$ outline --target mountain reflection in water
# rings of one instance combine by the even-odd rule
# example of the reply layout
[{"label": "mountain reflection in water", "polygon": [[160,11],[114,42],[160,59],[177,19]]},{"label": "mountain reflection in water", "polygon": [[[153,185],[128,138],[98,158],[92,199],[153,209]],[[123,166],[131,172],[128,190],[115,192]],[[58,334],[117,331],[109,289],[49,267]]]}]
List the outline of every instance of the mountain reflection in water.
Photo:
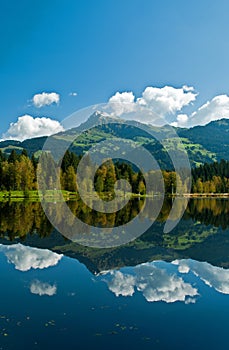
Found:
[{"label": "mountain reflection in water", "polygon": [[[1,271],[0,340],[2,349],[45,349],[66,347],[70,349],[108,349],[115,350],[125,345],[134,349],[166,349],[179,350],[206,349],[228,349],[229,269],[229,233],[228,220],[229,201],[213,199],[191,199],[183,218],[172,232],[164,233],[164,226],[171,209],[171,201],[165,201],[162,209],[156,221],[143,235],[123,246],[102,249],[86,247],[73,242],[62,236],[48,221],[39,202],[10,202],[0,203],[0,255]],[[138,214],[145,201],[136,199],[132,201],[116,214],[97,214],[80,202],[68,202],[71,211],[87,223],[103,227],[109,227],[126,222]],[[181,198],[173,212],[172,220],[177,220],[185,203]],[[150,205],[143,214],[153,219]]]},{"label": "mountain reflection in water", "polygon": [[[54,229],[46,217],[39,202],[0,202],[0,243],[7,245],[17,243],[45,249],[77,259],[85,264],[89,270],[95,273],[106,270],[114,269],[126,266],[134,266],[156,260],[172,261],[178,259],[189,259],[205,261],[217,266],[229,267],[229,258],[228,254],[229,244],[228,235],[229,213],[229,201],[220,199],[191,199],[189,203],[183,218],[172,232],[165,234],[162,229],[171,209],[172,201],[165,201],[156,222],[141,236],[134,241],[120,247],[99,249],[82,246],[67,239]],[[112,214],[96,213],[79,201],[70,201],[68,204],[74,214],[82,220],[86,219],[87,223],[100,226],[118,225],[122,222],[126,222],[137,215],[144,204],[143,200],[136,199],[129,202],[127,206],[117,213]],[[178,219],[184,203],[181,198],[175,212],[174,220]],[[151,216],[150,207],[145,215]]]}]

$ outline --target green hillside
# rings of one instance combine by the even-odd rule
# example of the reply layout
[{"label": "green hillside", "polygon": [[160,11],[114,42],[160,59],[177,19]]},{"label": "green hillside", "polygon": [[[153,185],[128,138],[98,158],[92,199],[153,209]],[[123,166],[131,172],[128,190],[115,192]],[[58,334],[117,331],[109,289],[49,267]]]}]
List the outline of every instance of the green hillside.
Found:
[{"label": "green hillside", "polygon": [[[60,133],[55,135],[51,138],[54,143],[65,145],[73,135],[76,137],[69,150],[81,155],[93,145],[104,140],[117,138],[121,138],[125,140],[132,140],[143,146],[151,152],[158,161],[161,167],[165,169],[172,169],[171,161],[167,153],[160,143],[153,138],[150,133],[152,132],[162,139],[168,149],[177,150],[178,140],[171,135],[171,128],[167,126],[159,127],[155,127],[135,122],[129,122],[129,126],[121,120],[116,124],[116,119],[95,112],[86,122],[75,128]],[[182,141],[187,152],[192,166],[197,166],[201,164],[223,159],[229,160],[229,120],[224,119],[212,122],[204,126],[198,126],[188,129],[174,128]],[[0,142],[0,149],[5,153],[9,155],[13,148],[19,153],[22,149],[26,149],[29,155],[34,153],[38,156],[47,137],[37,137],[39,138],[29,139],[22,142],[10,140]]]}]

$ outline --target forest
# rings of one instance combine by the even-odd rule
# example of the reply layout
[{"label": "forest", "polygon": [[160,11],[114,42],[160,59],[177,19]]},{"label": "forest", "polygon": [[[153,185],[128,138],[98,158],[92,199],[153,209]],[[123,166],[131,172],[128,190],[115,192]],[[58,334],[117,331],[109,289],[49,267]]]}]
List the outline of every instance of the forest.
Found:
[{"label": "forest", "polygon": [[[57,165],[49,153],[43,153],[43,165],[41,170],[39,161],[33,155],[29,157],[25,149],[19,154],[13,149],[11,153],[7,158],[0,150],[0,191],[35,191],[38,189],[37,178],[37,173],[42,172],[42,177],[44,181],[44,186],[46,190],[53,189],[57,187],[55,183],[56,179],[56,172],[59,171],[61,189],[70,192],[77,192],[77,168],[80,161],[81,157],[70,151],[66,151],[61,163]],[[124,162],[108,160],[105,160],[103,164],[95,171],[94,184],[95,190],[99,193],[105,193],[103,194],[113,193],[116,180],[125,179],[132,185],[132,193],[144,195],[146,191],[145,179],[140,169],[133,169],[132,165]],[[91,161],[88,155],[84,161],[85,168],[84,177],[81,184],[89,194],[93,185],[90,179],[90,174],[95,166]],[[165,182],[165,191],[169,193],[176,190],[176,176],[175,172],[164,171],[163,175]],[[151,192],[159,192],[163,191],[163,184],[158,174],[158,181],[155,181],[155,176],[157,176],[156,172],[147,174],[148,177],[153,176],[154,180],[150,187]]]},{"label": "forest", "polygon": [[197,168],[192,168],[192,190],[191,188],[192,193],[229,193],[229,161],[221,160],[220,162],[216,162],[208,164],[208,163],[201,165]]},{"label": "forest", "polygon": [[[19,154],[13,149],[8,157],[0,150],[0,189],[2,192],[7,191],[24,191],[25,195],[29,191],[37,191],[38,187],[37,180],[37,174],[41,171],[45,184],[45,189],[53,189],[56,187],[54,174],[58,170],[62,190],[77,193],[77,167],[82,157],[68,150],[63,157],[61,164],[56,164],[50,153],[44,153],[43,157],[45,166],[41,169],[37,158],[33,154],[30,158],[25,149]],[[93,164],[89,156],[86,156],[84,160],[85,170],[81,185],[89,194],[93,188],[93,184],[90,178],[94,168],[96,168],[94,180],[94,186],[96,191],[100,194],[114,194],[114,186],[117,180],[123,179],[128,181],[132,187],[132,194],[145,195],[147,183],[149,193],[162,193],[164,188],[166,194],[173,194],[177,190],[176,186],[182,187],[182,192],[185,193],[187,187],[174,171],[162,170],[162,179],[158,171],[150,171],[143,176],[141,170],[126,162],[119,160],[106,159],[98,168]],[[202,165],[197,168],[192,168],[192,193],[229,193],[229,161],[221,160],[222,161]]]}]

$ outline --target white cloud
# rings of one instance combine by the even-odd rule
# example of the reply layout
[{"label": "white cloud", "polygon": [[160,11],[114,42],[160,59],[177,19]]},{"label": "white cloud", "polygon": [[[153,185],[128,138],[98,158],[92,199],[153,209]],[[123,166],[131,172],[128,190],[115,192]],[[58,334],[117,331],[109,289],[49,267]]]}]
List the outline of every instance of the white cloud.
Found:
[{"label": "white cloud", "polygon": [[177,120],[175,122],[171,123],[171,125],[176,127],[180,126],[178,127],[186,126],[186,125],[188,121],[188,115],[186,114],[181,114],[177,115]]},{"label": "white cloud", "polygon": [[9,246],[4,245],[0,244],[0,251],[6,255],[8,262],[14,264],[16,269],[22,271],[27,271],[31,269],[42,269],[57,265],[61,259],[63,255],[58,254],[53,252],[46,249],[42,249],[34,248],[20,244],[16,244]]},{"label": "white cloud", "polygon": [[210,122],[215,120],[219,120],[220,119],[225,118],[229,119],[229,96],[225,95],[217,95],[219,96],[215,96],[212,100],[208,101],[200,107],[189,116],[182,114],[183,115],[178,115],[177,118],[176,122],[175,122],[171,124],[175,126],[179,126],[184,127],[182,126],[191,127],[197,125],[205,125]]},{"label": "white cloud", "polygon": [[219,292],[225,294],[229,294],[229,269],[226,269],[214,266],[206,262],[200,262],[192,260],[177,260],[172,263],[179,266],[178,267],[179,272],[184,273],[188,273],[186,272],[191,271],[209,286],[213,288]]},{"label": "white cloud", "polygon": [[58,104],[60,100],[60,95],[55,92],[48,93],[44,92],[38,94],[35,94],[33,97],[33,103],[35,107],[40,108],[44,106],[48,106],[55,103],[56,104]]},{"label": "white cloud", "polygon": [[71,92],[70,91],[69,96],[74,96],[74,97],[78,95],[77,92]]},{"label": "white cloud", "polygon": [[[144,123],[155,123],[155,120],[158,120],[158,117],[165,118],[170,115],[173,115],[177,112],[181,111],[184,107],[188,105],[195,100],[197,95],[194,91],[194,88],[185,85],[180,88],[175,88],[171,86],[165,86],[161,88],[154,87],[150,86],[143,91],[142,96],[136,99],[133,92],[116,92],[116,94],[109,99],[109,104],[114,113],[118,116],[122,116],[124,114],[132,113],[131,118]],[[146,109],[151,112],[146,115]]]},{"label": "white cloud", "polygon": [[59,132],[64,130],[60,123],[57,121],[49,118],[41,117],[34,118],[29,115],[23,115],[25,116],[18,117],[18,119],[15,123],[11,123],[9,128],[7,132],[1,136],[3,140],[11,139],[23,141],[23,140],[35,137],[44,136],[48,136]]},{"label": "white cloud", "polygon": [[48,296],[52,296],[56,294],[57,290],[57,289],[56,285],[50,285],[52,284],[42,282],[38,280],[36,280],[32,282],[30,286],[30,291],[33,295],[34,294],[41,296],[47,295]]},{"label": "white cloud", "polygon": [[117,92],[109,99],[109,103],[111,107],[114,111],[117,116],[120,116],[125,113],[129,113],[133,111],[135,107],[135,101],[134,103],[135,97],[133,93],[134,92],[125,92],[119,93],[121,92]]},{"label": "white cloud", "polygon": [[200,107],[196,112],[192,113],[188,124],[191,126],[192,125],[204,125],[212,121],[224,118],[229,118],[229,96],[225,95],[220,95],[215,97],[210,101],[209,101]]},{"label": "white cloud", "polygon": [[119,271],[111,272],[111,280],[107,281],[109,289],[117,296],[121,295],[124,296],[132,296],[136,290],[142,293],[146,300],[149,302],[163,301],[169,303],[178,301],[189,302],[194,302],[194,297],[198,295],[197,289],[191,286],[191,284],[184,282],[183,279],[173,274],[169,274],[165,269],[159,268],[153,263],[146,263],[132,268],[133,274],[129,274]]},{"label": "white cloud", "polygon": [[186,85],[183,85],[183,87],[184,91],[188,92],[191,91],[191,92],[195,91],[194,87]]},{"label": "white cloud", "polygon": [[177,112],[182,110],[182,108],[188,105],[196,99],[196,95],[193,91],[193,87],[187,87],[186,85],[181,88],[175,88],[171,86],[166,86],[162,88],[151,87],[147,87],[144,91],[141,98],[137,98],[137,103],[148,108],[152,109],[154,112],[163,117],[169,114],[174,114]]},{"label": "white cloud", "polygon": [[[183,108],[192,104],[196,101],[197,94],[192,86],[185,85],[180,88],[176,88],[172,86],[165,86],[161,88],[150,86],[146,87],[141,96],[137,98],[131,91],[127,92],[116,92],[115,95],[110,98],[108,104],[115,115],[125,119],[130,119],[139,121],[143,123],[150,123],[154,125],[158,125],[158,117],[165,120],[165,123],[169,123],[173,126],[178,127],[192,127],[196,125],[205,125],[211,121],[218,120],[225,118],[229,119],[229,96],[225,94],[216,96],[204,104],[195,111],[189,115],[182,113]],[[175,121],[171,122],[172,117],[177,119]]]}]

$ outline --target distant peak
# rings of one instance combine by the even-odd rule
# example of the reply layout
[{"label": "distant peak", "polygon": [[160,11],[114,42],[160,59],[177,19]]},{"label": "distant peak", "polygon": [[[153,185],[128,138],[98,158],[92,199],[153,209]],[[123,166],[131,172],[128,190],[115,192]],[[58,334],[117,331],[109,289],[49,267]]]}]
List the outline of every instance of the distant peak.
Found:
[{"label": "distant peak", "polygon": [[105,112],[102,112],[98,110],[96,110],[93,114],[89,116],[87,120],[81,124],[78,128],[81,131],[88,129],[86,128],[91,128],[102,124],[113,123],[111,122],[117,121],[122,122],[122,119],[114,116]]},{"label": "distant peak", "polygon": [[104,117],[110,117],[110,114],[106,113],[107,112],[102,112],[98,110],[96,110],[92,115],[92,116],[95,115],[93,116]]},{"label": "distant peak", "polygon": [[106,112],[97,110],[87,119],[89,120],[91,118],[106,119],[120,119],[120,118]]},{"label": "distant peak", "polygon": [[103,123],[108,121],[119,120],[121,121],[121,118],[114,116],[111,114],[104,112],[102,112],[98,110],[97,110],[90,116],[89,117],[86,122],[92,121],[95,122],[100,123],[98,124]]}]

